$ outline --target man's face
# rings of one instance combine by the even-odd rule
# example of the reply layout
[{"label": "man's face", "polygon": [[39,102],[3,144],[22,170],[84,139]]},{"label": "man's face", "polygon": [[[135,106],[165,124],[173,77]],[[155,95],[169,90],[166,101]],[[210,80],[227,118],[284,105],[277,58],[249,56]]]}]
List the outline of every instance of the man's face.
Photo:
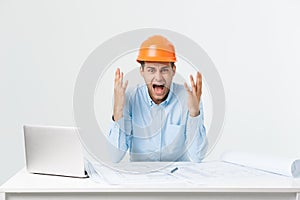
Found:
[{"label": "man's face", "polygon": [[174,77],[176,69],[176,66],[171,67],[171,63],[167,62],[145,62],[144,67],[143,69],[141,66],[141,70],[140,72],[144,79],[146,84],[147,84],[149,94],[153,101],[157,104],[158,104],[164,101],[167,97],[173,77]]}]

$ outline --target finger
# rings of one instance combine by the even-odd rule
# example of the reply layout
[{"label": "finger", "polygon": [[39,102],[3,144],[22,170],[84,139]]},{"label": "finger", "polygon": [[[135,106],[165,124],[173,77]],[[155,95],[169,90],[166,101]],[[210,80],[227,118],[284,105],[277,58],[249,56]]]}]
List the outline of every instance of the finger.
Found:
[{"label": "finger", "polygon": [[124,76],[123,72],[121,72],[119,80],[121,85],[123,82],[123,76]]},{"label": "finger", "polygon": [[127,79],[123,85],[123,88],[125,91],[128,85],[128,81]]},{"label": "finger", "polygon": [[184,86],[187,91],[191,91],[190,90],[186,82],[184,82]]},{"label": "finger", "polygon": [[120,76],[120,68],[117,68],[115,75],[116,76]]},{"label": "finger", "polygon": [[192,75],[190,75],[190,79],[192,90],[193,93],[196,94],[196,86]]},{"label": "finger", "polygon": [[118,76],[118,79],[116,81],[116,85],[118,88],[122,88],[123,80],[123,72],[120,72]]},{"label": "finger", "polygon": [[191,94],[192,93],[186,82],[184,82],[184,86],[186,90],[188,93],[189,94]]},{"label": "finger", "polygon": [[196,80],[197,84],[197,96],[200,96],[202,92],[202,76],[200,72],[197,72],[197,82]]},{"label": "finger", "polygon": [[115,82],[119,79],[120,73],[120,68],[117,68],[116,72],[115,73]]}]

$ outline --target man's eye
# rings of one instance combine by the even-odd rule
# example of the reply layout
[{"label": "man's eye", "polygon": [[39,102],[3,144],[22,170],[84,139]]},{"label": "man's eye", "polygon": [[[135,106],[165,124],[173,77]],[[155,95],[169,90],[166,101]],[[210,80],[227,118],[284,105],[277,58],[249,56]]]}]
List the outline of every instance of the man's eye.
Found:
[{"label": "man's eye", "polygon": [[154,69],[148,69],[148,72],[152,72],[150,73],[154,72]]}]

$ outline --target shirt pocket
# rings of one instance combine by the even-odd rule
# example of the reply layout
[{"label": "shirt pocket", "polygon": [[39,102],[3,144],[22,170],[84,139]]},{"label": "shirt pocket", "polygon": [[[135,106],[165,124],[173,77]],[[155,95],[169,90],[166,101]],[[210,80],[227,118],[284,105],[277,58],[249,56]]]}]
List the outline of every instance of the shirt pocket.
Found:
[{"label": "shirt pocket", "polygon": [[181,147],[185,142],[185,125],[179,125],[167,124],[166,127],[165,131],[163,135],[164,135],[164,139],[163,140],[164,146],[179,147]]}]

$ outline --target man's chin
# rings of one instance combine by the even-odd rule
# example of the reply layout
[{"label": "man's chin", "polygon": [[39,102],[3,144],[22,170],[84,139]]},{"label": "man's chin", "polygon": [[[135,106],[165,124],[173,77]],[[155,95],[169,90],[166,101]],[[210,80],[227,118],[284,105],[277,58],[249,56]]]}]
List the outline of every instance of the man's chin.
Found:
[{"label": "man's chin", "polygon": [[161,95],[156,95],[156,94],[152,96],[152,99],[156,102],[162,102],[166,97],[166,95],[165,94]]}]

